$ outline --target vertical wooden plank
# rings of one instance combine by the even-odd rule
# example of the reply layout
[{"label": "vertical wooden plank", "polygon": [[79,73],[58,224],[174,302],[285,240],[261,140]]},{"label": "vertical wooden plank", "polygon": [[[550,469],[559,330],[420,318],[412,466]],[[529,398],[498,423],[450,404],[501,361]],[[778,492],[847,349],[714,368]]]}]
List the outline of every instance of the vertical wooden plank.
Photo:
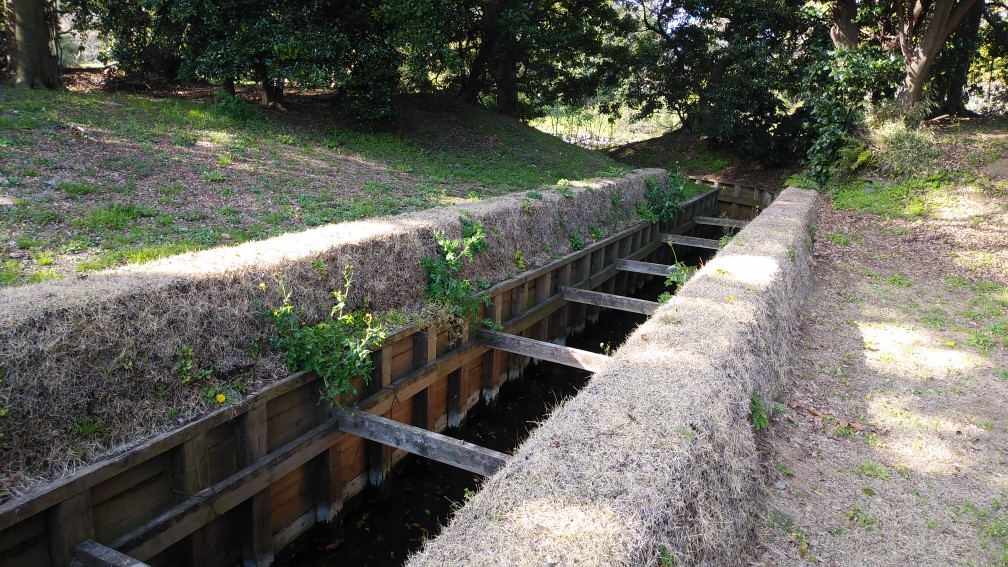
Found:
[{"label": "vertical wooden plank", "polygon": [[[431,327],[421,332],[414,334],[414,343],[413,352],[415,369],[420,368],[437,358],[437,328]],[[413,405],[412,412],[412,425],[426,429],[431,427],[429,411],[429,387],[415,394],[411,401]]]},{"label": "vertical wooden plank", "polygon": [[[271,565],[274,556],[269,489],[259,492],[239,507],[239,514],[242,527],[241,542],[243,567],[257,567]],[[268,453],[268,419],[267,406],[262,404],[251,408],[236,420],[236,444],[238,468],[246,468]]]},{"label": "vertical wooden plank", "polygon": [[[206,444],[206,436],[201,434],[184,442],[175,449],[174,474],[174,485],[177,492],[179,501],[191,496],[209,485],[209,455]],[[191,563],[194,567],[200,567],[211,564],[210,553],[211,543],[208,539],[206,530],[201,527],[191,534],[189,548]]]},{"label": "vertical wooden plank", "polygon": [[[551,319],[553,325],[550,333],[554,339],[559,339],[565,338],[568,334],[570,325],[569,320],[569,308],[566,301],[564,306],[555,312]],[[558,268],[555,273],[555,278],[554,287],[566,286],[570,286],[572,264],[568,262]]]},{"label": "vertical wooden plank", "polygon": [[94,538],[94,525],[89,490],[85,490],[61,502],[47,511],[46,515],[49,537],[51,561],[53,565],[61,567],[68,564],[73,560],[76,547],[80,542]]},{"label": "vertical wooden plank", "polygon": [[456,427],[461,424],[464,416],[464,402],[462,394],[462,373],[461,369],[456,369],[447,376],[447,401],[448,427]]},{"label": "vertical wooden plank", "polygon": [[[506,353],[496,349],[490,349],[483,355],[481,385],[483,400],[488,404],[492,404],[496,398],[500,383],[502,371]],[[484,316],[496,323],[502,323],[503,300],[502,295],[498,294],[491,299],[491,303],[486,309]],[[451,391],[449,387],[448,398],[449,417],[451,414]]]},{"label": "vertical wooden plank", "polygon": [[[379,486],[389,471],[391,464],[391,448],[374,442],[368,441],[365,446],[368,457],[368,479],[372,486]],[[393,355],[390,346],[386,345],[373,355],[377,357],[372,374],[371,391],[377,391],[390,385],[392,380],[392,361]],[[414,347],[418,339],[416,335],[422,335],[421,341],[427,341],[427,329],[413,334]],[[413,368],[416,368],[416,355],[414,350]],[[391,411],[384,413],[384,417],[391,418]]]},{"label": "vertical wooden plank", "polygon": [[[730,218],[734,219],[738,219],[739,209],[738,203],[732,203],[730,211]],[[736,184],[734,187],[732,195],[733,197],[738,198],[741,196],[741,186]]]},{"label": "vertical wooden plank", "polygon": [[[537,278],[535,291],[534,304],[539,305],[548,300],[551,294],[553,273],[548,272]],[[549,318],[547,317],[538,322],[535,326],[532,336],[539,340],[548,341],[553,338],[549,336]]]}]

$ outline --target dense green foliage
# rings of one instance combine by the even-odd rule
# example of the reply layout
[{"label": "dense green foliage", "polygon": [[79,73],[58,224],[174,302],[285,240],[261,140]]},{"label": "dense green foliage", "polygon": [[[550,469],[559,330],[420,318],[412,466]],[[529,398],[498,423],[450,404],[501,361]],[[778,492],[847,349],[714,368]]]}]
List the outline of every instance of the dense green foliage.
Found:
[{"label": "dense green foliage", "polygon": [[487,235],[483,225],[460,216],[462,227],[462,238],[453,239],[438,233],[434,234],[438,247],[438,255],[434,257],[424,257],[421,262],[427,274],[426,298],[434,305],[447,310],[450,317],[459,325],[477,323],[492,326],[493,322],[479,319],[480,306],[488,304],[489,298],[479,293],[479,288],[486,287],[459,277],[460,272],[474,257],[487,251],[490,247],[486,241]]},{"label": "dense green foliage", "polygon": [[372,367],[371,351],[383,343],[387,335],[387,329],[375,321],[370,313],[348,310],[346,304],[352,281],[352,267],[346,266],[343,273],[345,288],[333,292],[336,302],[327,319],[313,325],[302,323],[300,312],[290,303],[290,294],[281,283],[283,294],[283,304],[272,313],[276,327],[275,345],[283,354],[284,360],[291,371],[308,370],[313,371],[323,379],[324,388],[323,397],[331,404],[337,404],[343,394],[356,392],[353,380],[362,379],[366,383],[370,380]]}]

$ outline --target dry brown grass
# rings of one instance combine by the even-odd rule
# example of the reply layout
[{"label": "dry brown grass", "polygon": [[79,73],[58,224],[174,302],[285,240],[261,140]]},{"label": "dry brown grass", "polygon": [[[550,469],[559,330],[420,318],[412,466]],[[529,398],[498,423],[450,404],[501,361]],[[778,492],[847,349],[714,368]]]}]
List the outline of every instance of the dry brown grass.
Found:
[{"label": "dry brown grass", "polygon": [[760,515],[759,462],[749,416],[752,395],[768,398],[782,379],[788,353],[786,346],[810,277],[810,227],[814,218],[815,193],[791,188],[744,230],[626,342],[609,364],[574,398],[557,409],[515,453],[514,458],[458,511],[445,530],[407,563],[412,566],[475,565],[654,565],[666,561],[676,565],[736,565],[746,552]]},{"label": "dry brown grass", "polygon": [[[635,204],[644,201],[645,175],[665,175],[656,169],[615,180],[598,180],[575,187],[573,199],[548,191],[539,200],[513,194],[486,201],[386,218],[327,226],[267,240],[183,255],[140,266],[93,274],[86,279],[0,289],[0,366],[4,373],[0,398],[10,414],[2,420],[4,435],[0,439],[0,488],[14,495],[43,480],[57,477],[126,445],[196,417],[211,407],[201,397],[204,387],[197,383],[183,384],[172,368],[180,361],[179,346],[193,347],[192,370],[212,369],[218,383],[239,381],[248,387],[286,374],[270,345],[271,323],[261,312],[280,306],[282,298],[277,282],[282,280],[309,321],[323,319],[332,304],[331,290],[341,287],[342,266],[355,267],[355,283],[349,303],[359,307],[367,297],[373,310],[423,311],[425,278],[419,259],[435,253],[433,230],[458,235],[462,214],[486,226],[490,248],[462,276],[496,282],[516,273],[515,250],[521,250],[529,269],[552,260],[552,255],[570,252],[569,233],[594,225],[609,234],[636,222]],[[613,190],[622,194],[622,201],[611,198]]]},{"label": "dry brown grass", "polygon": [[771,484],[760,565],[1008,565],[1008,457],[1008,336],[1008,256],[1008,206],[1003,199],[988,198],[976,187],[962,186],[949,204],[930,218],[905,221],[837,211],[825,204],[820,215],[820,235],[843,234],[851,241],[842,245],[823,237],[817,242],[814,284],[796,346],[798,356],[787,387],[788,421],[772,428],[768,443]]}]

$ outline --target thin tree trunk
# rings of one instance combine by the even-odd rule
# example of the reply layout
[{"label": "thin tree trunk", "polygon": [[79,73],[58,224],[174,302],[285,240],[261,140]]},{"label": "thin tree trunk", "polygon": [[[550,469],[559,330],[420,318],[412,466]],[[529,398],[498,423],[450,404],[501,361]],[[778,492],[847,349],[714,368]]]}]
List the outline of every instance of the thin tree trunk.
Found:
[{"label": "thin tree trunk", "polygon": [[4,26],[2,32],[4,35],[3,41],[4,45],[4,51],[0,60],[0,69],[12,70],[16,52],[16,43],[14,37],[14,21],[13,0],[0,0],[0,8],[4,13]]},{"label": "thin tree trunk", "polygon": [[35,88],[39,87],[56,88],[60,87],[58,63],[50,50],[51,34],[46,20],[45,5],[41,0],[10,0],[14,13],[8,12],[8,16],[13,15],[12,19],[16,49],[14,61],[15,73],[15,83],[17,87]]},{"label": "thin tree trunk", "polygon": [[236,96],[235,83],[234,78],[229,77],[224,80],[221,85],[222,90],[226,93],[231,96]]}]

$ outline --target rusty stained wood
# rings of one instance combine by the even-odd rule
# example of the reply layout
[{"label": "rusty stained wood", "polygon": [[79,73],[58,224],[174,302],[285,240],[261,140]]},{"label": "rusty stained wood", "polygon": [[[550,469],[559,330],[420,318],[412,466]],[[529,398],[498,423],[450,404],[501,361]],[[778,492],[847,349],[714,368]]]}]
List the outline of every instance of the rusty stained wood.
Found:
[{"label": "rusty stained wood", "polygon": [[649,316],[660,306],[657,302],[586,290],[569,287],[564,287],[561,291],[565,300],[607,308],[643,314]]},{"label": "rusty stained wood", "polygon": [[361,412],[340,412],[334,416],[341,431],[353,434],[372,441],[384,444],[472,472],[485,476],[491,476],[509,460],[511,456],[473,444],[372,414]]},{"label": "rusty stained wood", "polygon": [[89,539],[83,541],[76,547],[75,554],[76,559],[86,567],[148,567],[148,565],[127,555]]},{"label": "rusty stained wood", "polygon": [[534,358],[548,361],[594,372],[600,370],[609,360],[609,356],[514,335],[492,331],[481,331],[479,335],[480,341],[486,346]]},{"label": "rusty stained wood", "polygon": [[666,277],[670,274],[671,266],[665,264],[619,259],[614,262],[616,269],[637,273]]},{"label": "rusty stained wood", "polygon": [[661,238],[670,244],[686,246],[716,250],[720,250],[720,242],[717,240],[702,238],[672,234],[663,234]]},{"label": "rusty stained wood", "polygon": [[699,216],[695,218],[695,223],[699,225],[705,225],[738,228],[743,228],[751,221],[739,220],[717,217]]}]

